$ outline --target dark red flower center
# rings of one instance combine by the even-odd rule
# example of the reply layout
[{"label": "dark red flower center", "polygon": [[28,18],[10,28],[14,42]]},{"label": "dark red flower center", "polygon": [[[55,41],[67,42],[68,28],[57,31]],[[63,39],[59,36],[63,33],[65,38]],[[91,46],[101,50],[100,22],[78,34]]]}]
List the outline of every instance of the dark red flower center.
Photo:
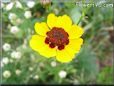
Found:
[{"label": "dark red flower center", "polygon": [[65,45],[67,45],[69,42],[69,38],[68,40],[69,35],[68,34],[65,30],[61,28],[53,27],[50,31],[46,33],[47,37],[46,36],[45,43],[50,45],[48,46],[52,48],[53,48],[57,46],[58,49],[60,50],[64,49]]}]

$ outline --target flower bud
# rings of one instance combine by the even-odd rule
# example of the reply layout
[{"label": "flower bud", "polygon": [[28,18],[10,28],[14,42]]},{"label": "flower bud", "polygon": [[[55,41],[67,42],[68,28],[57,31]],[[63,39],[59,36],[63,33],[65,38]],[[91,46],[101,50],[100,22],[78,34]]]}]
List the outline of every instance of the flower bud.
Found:
[{"label": "flower bud", "polygon": [[51,0],[40,0],[40,2],[43,6],[47,6],[51,4]]}]

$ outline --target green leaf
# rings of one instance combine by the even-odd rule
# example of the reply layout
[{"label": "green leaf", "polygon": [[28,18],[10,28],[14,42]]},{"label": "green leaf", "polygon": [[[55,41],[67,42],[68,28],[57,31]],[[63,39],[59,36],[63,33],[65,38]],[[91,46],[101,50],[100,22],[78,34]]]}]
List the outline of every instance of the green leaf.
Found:
[{"label": "green leaf", "polygon": [[84,46],[81,52],[80,53],[77,57],[78,62],[77,65],[77,71],[79,74],[79,75],[83,74],[83,78],[82,76],[83,79],[82,80],[86,81],[90,81],[95,79],[97,75],[99,70],[96,57],[92,50],[91,50],[90,46],[86,46],[89,44],[85,45]]},{"label": "green leaf", "polygon": [[101,71],[98,76],[97,82],[100,83],[109,84],[113,84],[113,67],[107,67],[109,66],[105,67],[104,67]]},{"label": "green leaf", "polygon": [[77,24],[79,22],[82,15],[79,11],[79,9],[77,9],[76,7],[71,10],[70,15],[74,23]]}]

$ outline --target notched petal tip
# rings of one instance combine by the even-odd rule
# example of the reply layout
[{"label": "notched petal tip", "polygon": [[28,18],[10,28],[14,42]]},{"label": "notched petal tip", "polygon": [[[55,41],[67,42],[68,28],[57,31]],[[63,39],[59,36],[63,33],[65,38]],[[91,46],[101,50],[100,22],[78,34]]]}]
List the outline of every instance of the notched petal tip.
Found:
[{"label": "notched petal tip", "polygon": [[57,61],[61,63],[70,63],[73,59],[73,58],[69,60],[65,60],[57,58],[56,59]]},{"label": "notched petal tip", "polygon": [[47,17],[51,16],[55,16],[55,14],[53,13],[51,13],[47,15],[49,16]]},{"label": "notched petal tip", "polygon": [[70,36],[70,39],[80,38],[83,34],[84,33],[84,29],[81,27],[77,25],[72,25],[72,26],[69,32],[68,32]]},{"label": "notched petal tip", "polygon": [[63,49],[65,50],[59,50],[57,51],[56,60],[62,63],[68,63],[72,61],[74,59],[75,53],[73,53],[69,50],[67,49]]},{"label": "notched petal tip", "polygon": [[71,26],[72,24],[72,20],[69,16],[65,14],[65,15],[62,16],[62,18],[66,20]]},{"label": "notched petal tip", "polygon": [[46,23],[45,22],[41,22],[41,23],[38,22],[34,24],[36,25],[34,26],[35,30],[37,33],[38,34],[42,36],[46,36],[46,34],[49,30],[49,29]]},{"label": "notched petal tip", "polygon": [[56,17],[54,13],[50,13],[47,17],[47,24],[50,28],[51,30],[55,25],[56,20],[57,22],[57,15]]}]

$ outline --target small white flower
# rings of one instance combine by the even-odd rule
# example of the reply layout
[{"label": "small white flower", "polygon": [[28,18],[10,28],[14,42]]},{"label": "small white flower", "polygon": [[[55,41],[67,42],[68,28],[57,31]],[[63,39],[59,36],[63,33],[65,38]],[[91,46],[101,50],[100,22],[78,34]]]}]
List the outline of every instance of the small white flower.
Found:
[{"label": "small white flower", "polygon": [[36,80],[40,78],[38,77],[40,76],[36,75],[32,78]]},{"label": "small white flower", "polygon": [[18,69],[15,71],[16,75],[20,75],[21,74],[21,70]]},{"label": "small white flower", "polygon": [[22,4],[18,1],[16,1],[16,8],[22,8]]},{"label": "small white flower", "polygon": [[22,58],[21,57],[21,52],[16,52],[15,58],[18,59]]},{"label": "small white flower", "polygon": [[52,67],[55,67],[56,66],[56,62],[54,61],[52,61],[51,64]]},{"label": "small white flower", "polygon": [[11,57],[15,59],[20,59],[21,57],[21,52],[15,51],[14,50],[11,54]]},{"label": "small white flower", "polygon": [[35,2],[33,1],[29,1],[28,0],[27,5],[29,8],[33,8],[35,4]]},{"label": "small white flower", "polygon": [[3,50],[5,51],[9,51],[11,49],[11,45],[7,43],[6,42],[3,46]]},{"label": "small white flower", "polygon": [[9,78],[11,76],[11,72],[8,70],[7,70],[3,72],[3,77],[5,78]]},{"label": "small white flower", "polygon": [[23,21],[19,18],[17,19],[15,20],[17,21],[15,21],[17,25],[21,24],[22,22]]},{"label": "small white flower", "polygon": [[32,11],[25,11],[24,15],[26,19],[27,18],[28,19],[32,17],[31,12]]},{"label": "small white flower", "polygon": [[4,64],[8,64],[9,62],[9,61],[8,57],[3,57],[2,60],[3,65]]},{"label": "small white flower", "polygon": [[63,70],[59,72],[59,77],[61,78],[65,78],[67,74],[67,72]]},{"label": "small white flower", "polygon": [[19,32],[19,28],[16,26],[12,26],[10,30],[11,33],[13,34],[17,34]]},{"label": "small white flower", "polygon": [[29,71],[33,71],[33,67],[29,67]]},{"label": "small white flower", "polygon": [[18,16],[14,13],[9,13],[8,18],[11,20],[15,20],[17,17]]},{"label": "small white flower", "polygon": [[6,7],[5,9],[8,11],[11,10],[14,4],[15,3],[10,2]]},{"label": "small white flower", "polygon": [[15,20],[17,17],[18,16],[14,13],[9,13],[8,19],[9,18],[11,20]]},{"label": "small white flower", "polygon": [[14,58],[15,58],[16,51],[14,51],[11,53],[11,57]]}]

